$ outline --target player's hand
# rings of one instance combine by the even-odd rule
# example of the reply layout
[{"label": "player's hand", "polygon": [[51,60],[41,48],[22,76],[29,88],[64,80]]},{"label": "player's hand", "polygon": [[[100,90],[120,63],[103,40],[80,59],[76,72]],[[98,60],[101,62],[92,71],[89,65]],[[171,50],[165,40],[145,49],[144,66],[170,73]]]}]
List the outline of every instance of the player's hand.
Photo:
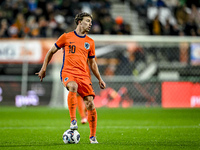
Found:
[{"label": "player's hand", "polygon": [[41,83],[43,79],[46,75],[46,71],[42,70],[41,70],[37,73],[34,74],[38,75],[38,78],[39,76]]},{"label": "player's hand", "polygon": [[106,83],[102,80],[100,80],[99,83],[99,85],[101,89],[105,89],[106,87]]}]

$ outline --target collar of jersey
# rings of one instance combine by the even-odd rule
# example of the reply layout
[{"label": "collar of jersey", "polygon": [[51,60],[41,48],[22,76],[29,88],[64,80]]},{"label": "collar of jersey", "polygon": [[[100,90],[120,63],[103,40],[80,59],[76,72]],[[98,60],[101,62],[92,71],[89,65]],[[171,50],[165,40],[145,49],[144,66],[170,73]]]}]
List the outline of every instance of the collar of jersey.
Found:
[{"label": "collar of jersey", "polygon": [[86,34],[83,36],[78,35],[74,29],[74,31],[75,35],[81,38],[85,38]]}]

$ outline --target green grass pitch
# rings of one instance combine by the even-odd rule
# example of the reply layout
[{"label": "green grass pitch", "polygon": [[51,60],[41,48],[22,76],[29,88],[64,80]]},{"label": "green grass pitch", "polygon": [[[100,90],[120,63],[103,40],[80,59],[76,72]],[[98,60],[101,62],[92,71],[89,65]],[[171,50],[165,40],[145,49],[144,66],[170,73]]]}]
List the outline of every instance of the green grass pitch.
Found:
[{"label": "green grass pitch", "polygon": [[0,150],[16,150],[14,149],[23,150],[51,150],[74,149],[85,150],[105,150],[109,149],[116,150],[135,150],[139,149],[144,150],[163,150],[167,149],[174,150],[174,149],[181,150],[185,149],[192,150],[200,149],[200,109],[165,109],[158,107],[153,108],[135,107],[126,109],[120,108],[113,109],[103,108],[97,109],[98,116],[97,137],[99,144],[89,144],[89,128],[88,123],[84,125],[80,124],[80,118],[77,113],[79,129],[78,130],[81,136],[80,144],[63,144],[62,137],[63,132],[69,128],[70,120],[68,110],[63,108],[35,107],[18,108],[12,107],[6,107],[0,106]]}]

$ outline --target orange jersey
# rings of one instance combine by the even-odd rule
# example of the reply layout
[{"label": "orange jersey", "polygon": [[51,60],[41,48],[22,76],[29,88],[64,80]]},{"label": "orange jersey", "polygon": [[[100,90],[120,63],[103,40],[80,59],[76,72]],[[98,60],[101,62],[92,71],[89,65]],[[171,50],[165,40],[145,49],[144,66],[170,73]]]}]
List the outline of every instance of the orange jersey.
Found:
[{"label": "orange jersey", "polygon": [[93,39],[92,39],[86,35],[84,36],[80,36],[74,31],[71,32],[62,34],[59,38],[55,44],[55,45],[58,49],[63,48],[63,63],[61,71],[61,78],[63,72],[70,74],[71,74],[76,77],[82,77],[86,76],[89,77],[89,74],[87,68],[88,67],[87,60],[89,58],[95,58],[95,45]]}]

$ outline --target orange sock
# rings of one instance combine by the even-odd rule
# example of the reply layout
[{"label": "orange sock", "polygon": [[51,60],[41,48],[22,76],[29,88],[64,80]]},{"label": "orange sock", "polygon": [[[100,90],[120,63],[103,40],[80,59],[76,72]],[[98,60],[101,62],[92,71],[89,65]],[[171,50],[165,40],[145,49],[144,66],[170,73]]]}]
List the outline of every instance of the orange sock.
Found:
[{"label": "orange sock", "polygon": [[82,118],[86,117],[85,112],[85,105],[81,96],[77,96],[78,110],[81,117]]},{"label": "orange sock", "polygon": [[76,114],[77,100],[77,96],[76,95],[77,93],[69,91],[68,98],[68,107],[70,115],[71,120],[72,122],[75,118],[76,121]]},{"label": "orange sock", "polygon": [[90,137],[95,136],[96,136],[96,132],[97,122],[97,115],[96,108],[92,110],[88,110],[88,119],[90,130]]}]

